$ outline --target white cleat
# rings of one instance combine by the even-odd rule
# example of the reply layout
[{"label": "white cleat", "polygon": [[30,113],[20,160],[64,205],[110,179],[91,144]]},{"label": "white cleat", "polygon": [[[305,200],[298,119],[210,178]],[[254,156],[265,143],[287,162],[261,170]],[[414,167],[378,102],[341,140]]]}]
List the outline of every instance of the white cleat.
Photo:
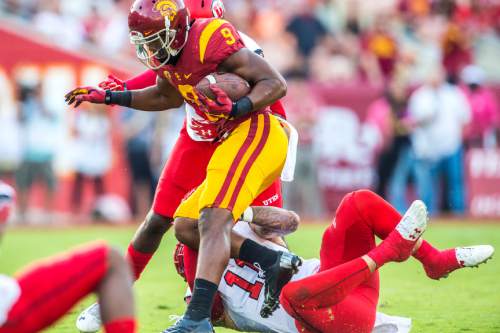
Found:
[{"label": "white cleat", "polygon": [[100,311],[100,307],[98,303],[94,303],[86,309],[80,313],[76,321],[76,326],[79,331],[83,333],[93,333],[97,332],[101,329],[102,323]]},{"label": "white cleat", "polygon": [[404,215],[400,223],[395,228],[401,236],[405,239],[409,241],[416,241],[424,232],[427,226],[428,218],[428,214],[426,205],[420,200],[415,200],[408,209]]},{"label": "white cleat", "polygon": [[455,250],[457,260],[462,267],[477,267],[481,264],[486,263],[490,259],[491,259],[494,253],[494,248],[489,245],[480,245],[476,246],[462,247],[457,247]]}]

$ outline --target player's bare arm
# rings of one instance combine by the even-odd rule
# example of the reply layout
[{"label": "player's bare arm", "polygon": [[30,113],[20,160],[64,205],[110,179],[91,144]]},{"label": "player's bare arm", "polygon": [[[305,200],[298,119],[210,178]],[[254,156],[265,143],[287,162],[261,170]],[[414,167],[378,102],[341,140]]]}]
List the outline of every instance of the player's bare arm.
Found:
[{"label": "player's bare arm", "polygon": [[243,48],[229,57],[219,65],[218,70],[222,72],[228,72],[236,74],[248,81],[252,87],[251,92],[246,96],[252,103],[252,111],[259,110],[274,103],[278,100],[286,95],[287,87],[286,82],[282,75],[265,60],[247,48]]},{"label": "player's bare arm", "polygon": [[176,89],[171,86],[169,82],[165,79],[158,77],[156,86],[152,86],[144,89],[130,91],[131,95],[131,100],[130,107],[138,110],[147,111],[161,111],[180,107],[184,102],[183,98]]},{"label": "player's bare arm", "polygon": [[[263,207],[257,206],[248,208],[247,210],[245,215],[252,215],[251,216],[250,225],[256,234],[265,239],[272,240],[286,236],[296,231],[300,222],[300,217],[295,212],[276,207]],[[251,211],[250,214],[247,211]]]},{"label": "player's bare arm", "polygon": [[177,90],[165,79],[158,77],[156,85],[143,89],[135,90],[119,91],[103,90],[99,88],[88,86],[75,88],[64,97],[69,106],[74,104],[75,108],[84,102],[88,102],[96,104],[118,105],[132,108],[144,111],[162,111],[179,107],[182,105],[184,100]]},{"label": "player's bare arm", "polygon": [[[251,224],[251,228],[261,237],[276,242],[283,246],[282,236],[283,237],[296,231],[300,220],[297,214],[291,211],[275,207],[250,207],[245,213],[243,219]],[[193,249],[198,249],[200,240],[197,220],[186,218],[177,218],[175,225],[175,236],[179,241]],[[233,231],[231,234],[231,257],[237,257],[244,238]]]}]

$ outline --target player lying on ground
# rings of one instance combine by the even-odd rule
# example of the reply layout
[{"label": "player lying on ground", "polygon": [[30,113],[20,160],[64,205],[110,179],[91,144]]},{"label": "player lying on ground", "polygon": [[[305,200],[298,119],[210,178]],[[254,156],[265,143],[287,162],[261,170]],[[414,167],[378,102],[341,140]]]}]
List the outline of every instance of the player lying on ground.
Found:
[{"label": "player lying on ground", "polygon": [[[78,302],[91,293],[96,293],[102,306],[100,315],[103,317],[105,333],[136,333],[136,325],[133,294],[132,289],[132,278],[129,265],[119,253],[104,243],[92,243],[54,257],[34,263],[12,278],[0,274],[0,333],[31,333],[38,332],[54,323],[66,313]],[[14,190],[9,186],[0,181],[0,238],[12,205]]]},{"label": "player lying on ground", "polygon": [[[214,321],[242,331],[283,332],[370,332],[373,326],[378,298],[378,273],[372,270],[391,260],[401,260],[411,253],[421,262],[428,276],[436,279],[444,276],[459,268],[477,266],[492,257],[493,250],[492,246],[476,246],[439,251],[422,239],[403,240],[400,235],[415,231],[413,224],[426,222],[425,208],[421,203],[414,204],[403,218],[392,206],[372,192],[364,190],[348,194],[339,207],[332,225],[325,231],[321,247],[320,260],[307,260],[289,284],[284,287],[281,297],[282,306],[268,318],[260,318],[259,311],[263,298],[264,281],[255,266],[239,261],[231,260],[218,287],[222,302],[216,304],[213,314]],[[287,228],[282,228],[274,222],[269,223],[263,220],[277,221],[284,220],[282,216],[285,211],[274,208],[267,210],[261,206],[249,224],[238,223],[236,231],[267,246],[282,250],[283,242],[275,237],[284,235]],[[193,288],[197,256],[194,250],[184,246],[183,251],[176,251],[177,269]],[[401,332],[408,328],[408,321],[382,316],[382,324],[399,326]],[[196,222],[185,220],[180,232],[196,235]],[[99,318],[91,315],[90,309],[82,314],[98,329]],[[379,247],[375,248],[375,236],[386,239]],[[415,243],[410,252],[401,257],[402,251],[407,251],[410,243]],[[265,233],[255,223],[266,226]],[[262,242],[263,238],[273,241]]]},{"label": "player lying on ground", "polygon": [[[238,33],[230,23],[219,19],[191,20],[189,11],[181,0],[158,1],[138,0],[133,4],[129,17],[131,41],[136,47],[138,57],[149,67],[158,73],[157,86],[144,89],[122,92],[103,91],[96,88],[86,88],[76,89],[67,95],[67,103],[77,105],[85,101],[126,106],[141,110],[158,111],[179,107],[185,101],[193,106],[204,124],[209,124],[219,145],[210,159],[205,180],[178,208],[173,217],[198,218],[200,227],[200,257],[192,300],[182,321],[178,322],[169,332],[211,332],[210,311],[220,278],[228,262],[230,253],[230,233],[232,224],[254,200],[280,176],[287,156],[288,137],[279,120],[269,113],[268,107],[286,94],[286,84],[282,76],[266,61],[245,47]],[[279,276],[295,270],[300,260],[294,255],[269,250],[248,239],[241,244],[240,259],[258,263],[266,273],[266,307],[271,307],[278,303],[280,281]],[[214,72],[237,74],[251,85],[249,94],[233,102],[224,91],[215,86],[210,87],[215,97],[211,100],[194,88],[204,78]]]},{"label": "player lying on ground", "polygon": [[[228,315],[240,330],[254,330],[258,326],[263,333],[270,328],[278,332],[295,332],[294,326],[300,332],[371,332],[374,323],[379,291],[379,273],[373,270],[390,261],[401,261],[411,254],[422,263],[429,278],[439,279],[460,268],[476,266],[491,258],[494,250],[491,246],[462,247],[440,251],[434,248],[426,241],[418,238],[423,231],[427,217],[425,207],[421,202],[414,203],[403,217],[387,202],[371,191],[362,190],[348,194],[338,208],[332,224],[324,233],[321,247],[319,264],[307,260],[296,276],[283,289],[281,296],[281,304],[283,308],[268,319],[259,318],[257,310],[263,298],[261,292],[263,280],[259,278],[258,270],[240,263],[232,262],[219,287]],[[184,253],[185,272],[188,282],[192,287],[193,273],[196,266],[196,252],[186,247]],[[194,221],[183,220],[186,224],[182,226],[183,240],[187,240],[191,234],[190,246],[196,249],[196,236]],[[283,316],[295,318],[295,326],[291,319],[283,326]],[[375,248],[375,236],[385,240]],[[245,295],[243,288],[248,290]],[[269,214],[267,218],[274,218]]]}]

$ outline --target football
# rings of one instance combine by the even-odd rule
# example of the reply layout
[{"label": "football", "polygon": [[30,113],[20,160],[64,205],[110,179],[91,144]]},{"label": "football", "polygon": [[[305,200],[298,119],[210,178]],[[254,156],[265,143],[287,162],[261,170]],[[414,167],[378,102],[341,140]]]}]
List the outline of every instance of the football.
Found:
[{"label": "football", "polygon": [[213,73],[208,75],[199,82],[196,87],[198,91],[199,91],[210,99],[214,99],[215,97],[213,93],[209,87],[210,84],[215,84],[223,90],[230,97],[232,101],[236,101],[247,95],[250,91],[250,86],[248,82],[239,76],[235,74],[229,73]]}]

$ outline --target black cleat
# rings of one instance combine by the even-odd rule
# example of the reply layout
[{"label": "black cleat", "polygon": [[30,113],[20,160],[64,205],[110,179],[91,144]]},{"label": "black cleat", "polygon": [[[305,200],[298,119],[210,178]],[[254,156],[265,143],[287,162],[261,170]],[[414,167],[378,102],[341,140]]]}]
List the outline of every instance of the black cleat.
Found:
[{"label": "black cleat", "polygon": [[200,321],[196,321],[192,320],[183,317],[174,324],[174,325],[163,331],[163,333],[213,333],[215,332],[211,323],[208,317]]},{"label": "black cleat", "polygon": [[297,273],[299,268],[302,264],[302,259],[296,255],[288,252],[283,252],[279,251],[278,260],[270,267],[264,271],[265,277],[265,298],[264,303],[260,312],[261,317],[268,318],[279,306],[279,299],[282,288],[290,281],[293,275]]}]

